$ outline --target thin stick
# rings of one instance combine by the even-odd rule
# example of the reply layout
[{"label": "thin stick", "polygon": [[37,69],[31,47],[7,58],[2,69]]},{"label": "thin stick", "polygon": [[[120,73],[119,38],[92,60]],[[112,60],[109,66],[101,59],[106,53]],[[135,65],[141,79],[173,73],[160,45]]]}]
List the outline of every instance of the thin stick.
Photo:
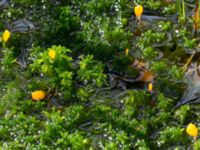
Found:
[{"label": "thin stick", "polygon": [[182,23],[185,23],[185,5],[184,0],[182,0]]},{"label": "thin stick", "polygon": [[183,67],[183,71],[185,72],[186,71],[188,66],[192,60],[195,54],[192,54],[187,61]]},{"label": "thin stick", "polygon": [[195,0],[195,7],[194,20],[194,29],[195,27],[194,36],[197,37],[198,35],[198,28],[199,14],[199,4],[198,0]]}]

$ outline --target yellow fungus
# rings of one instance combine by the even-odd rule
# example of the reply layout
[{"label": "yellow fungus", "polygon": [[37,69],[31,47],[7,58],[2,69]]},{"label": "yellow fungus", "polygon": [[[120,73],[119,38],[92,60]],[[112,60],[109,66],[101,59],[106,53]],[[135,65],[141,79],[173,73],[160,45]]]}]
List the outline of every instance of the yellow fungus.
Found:
[{"label": "yellow fungus", "polygon": [[196,138],[198,135],[198,129],[194,124],[190,123],[189,123],[186,129],[186,132],[191,136]]},{"label": "yellow fungus", "polygon": [[149,82],[148,87],[149,92],[152,92],[153,90],[153,85],[154,84],[150,83]]},{"label": "yellow fungus", "polygon": [[32,93],[32,99],[38,101],[39,101],[45,98],[46,95],[44,91],[40,90],[38,90],[33,92]]},{"label": "yellow fungus", "polygon": [[134,12],[136,17],[139,18],[140,18],[141,14],[142,16],[143,11],[143,7],[140,5],[138,5],[134,7]]},{"label": "yellow fungus", "polygon": [[125,50],[125,55],[128,56],[129,54],[129,49],[127,47]]},{"label": "yellow fungus", "polygon": [[48,54],[51,59],[55,59],[56,55],[56,52],[52,49],[50,49],[48,53]]},{"label": "yellow fungus", "polygon": [[11,31],[5,30],[2,36],[3,42],[7,42],[10,37],[11,33],[9,32]]}]

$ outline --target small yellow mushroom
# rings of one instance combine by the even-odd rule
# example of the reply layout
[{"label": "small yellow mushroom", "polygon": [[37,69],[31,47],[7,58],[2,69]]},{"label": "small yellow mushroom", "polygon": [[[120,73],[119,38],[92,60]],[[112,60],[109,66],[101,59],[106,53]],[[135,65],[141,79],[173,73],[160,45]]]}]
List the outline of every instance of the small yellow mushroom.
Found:
[{"label": "small yellow mushroom", "polygon": [[49,57],[53,60],[54,60],[56,56],[56,52],[52,49],[50,49],[48,53]]},{"label": "small yellow mushroom", "polygon": [[7,42],[10,37],[11,34],[9,30],[5,30],[2,36],[3,42]]},{"label": "small yellow mushroom", "polygon": [[37,90],[37,91],[32,92],[32,99],[36,101],[39,101],[45,98],[46,94],[45,92],[41,90]]},{"label": "small yellow mushroom", "polygon": [[148,91],[151,92],[153,91],[153,85],[154,84],[150,83],[148,85]]},{"label": "small yellow mushroom", "polygon": [[142,15],[143,11],[143,6],[139,5],[138,5],[134,7],[134,11],[135,15],[139,20],[141,15]]},{"label": "small yellow mushroom", "polygon": [[128,56],[129,54],[129,49],[127,47],[125,50],[125,55]]},{"label": "small yellow mushroom", "polygon": [[190,123],[189,123],[186,129],[186,132],[191,136],[195,138],[198,136],[198,129],[194,124]]}]

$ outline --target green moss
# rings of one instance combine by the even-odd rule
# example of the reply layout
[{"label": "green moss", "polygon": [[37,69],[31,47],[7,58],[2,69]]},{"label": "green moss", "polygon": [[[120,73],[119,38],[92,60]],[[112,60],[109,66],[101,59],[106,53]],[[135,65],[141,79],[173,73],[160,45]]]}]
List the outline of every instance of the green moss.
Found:
[{"label": "green moss", "polygon": [[[11,36],[7,42],[0,41],[1,46],[0,57],[0,149],[53,149],[60,150],[64,149],[87,150],[103,149],[107,150],[114,149],[130,150],[135,149],[143,150],[156,149],[199,149],[199,137],[195,141],[185,133],[185,128],[189,122],[194,122],[198,127],[200,118],[199,104],[184,105],[175,109],[174,107],[181,98],[185,90],[193,82],[198,83],[198,66],[192,66],[198,63],[199,39],[194,36],[194,21],[191,15],[195,4],[182,3],[184,7],[173,1],[148,0],[150,1],[138,0],[133,1],[125,0],[98,0],[91,0],[87,1],[73,0],[67,1],[11,0],[6,7],[2,6],[0,17],[1,36],[5,29],[11,30]],[[117,86],[111,89],[108,84],[107,72],[113,72],[114,79],[113,83],[126,85],[127,89],[120,90]],[[46,94],[45,98],[37,102],[31,99],[31,93],[36,90],[43,90]],[[141,20],[135,19],[133,8],[138,4],[142,5],[144,10]],[[145,81],[145,72],[151,72],[155,75],[152,80],[153,90],[148,90],[149,81]],[[190,54],[194,55],[193,59],[188,64],[188,68],[182,69]],[[55,52],[55,58],[49,55],[50,50]],[[198,99],[198,94],[194,93],[194,100]],[[177,17],[176,9],[180,9]],[[188,79],[184,78],[187,73]],[[126,49],[130,50],[126,54]]]}]

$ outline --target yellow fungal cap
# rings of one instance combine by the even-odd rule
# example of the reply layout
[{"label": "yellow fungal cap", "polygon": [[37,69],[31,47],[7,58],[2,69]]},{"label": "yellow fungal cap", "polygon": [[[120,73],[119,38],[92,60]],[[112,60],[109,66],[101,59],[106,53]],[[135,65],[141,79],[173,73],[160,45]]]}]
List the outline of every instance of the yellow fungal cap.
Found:
[{"label": "yellow fungal cap", "polygon": [[32,99],[36,101],[39,101],[45,98],[46,95],[44,91],[40,90],[38,90],[33,92],[32,93]]},{"label": "yellow fungal cap", "polygon": [[52,49],[50,49],[48,53],[48,54],[51,59],[55,59],[56,55],[56,52]]},{"label": "yellow fungal cap", "polygon": [[149,92],[152,92],[153,88],[153,84],[151,82],[150,84],[149,82],[148,87]]},{"label": "yellow fungal cap", "polygon": [[198,135],[198,128],[194,125],[195,124],[189,123],[186,129],[186,131],[190,136],[197,137]]},{"label": "yellow fungal cap", "polygon": [[143,11],[143,6],[139,5],[138,5],[134,7],[134,12],[136,16],[136,17],[140,17],[142,15]]},{"label": "yellow fungal cap", "polygon": [[10,37],[11,34],[9,30],[5,30],[2,36],[3,41],[6,42],[7,42]]},{"label": "yellow fungal cap", "polygon": [[128,56],[129,52],[129,48],[126,48],[125,51],[125,55]]}]

